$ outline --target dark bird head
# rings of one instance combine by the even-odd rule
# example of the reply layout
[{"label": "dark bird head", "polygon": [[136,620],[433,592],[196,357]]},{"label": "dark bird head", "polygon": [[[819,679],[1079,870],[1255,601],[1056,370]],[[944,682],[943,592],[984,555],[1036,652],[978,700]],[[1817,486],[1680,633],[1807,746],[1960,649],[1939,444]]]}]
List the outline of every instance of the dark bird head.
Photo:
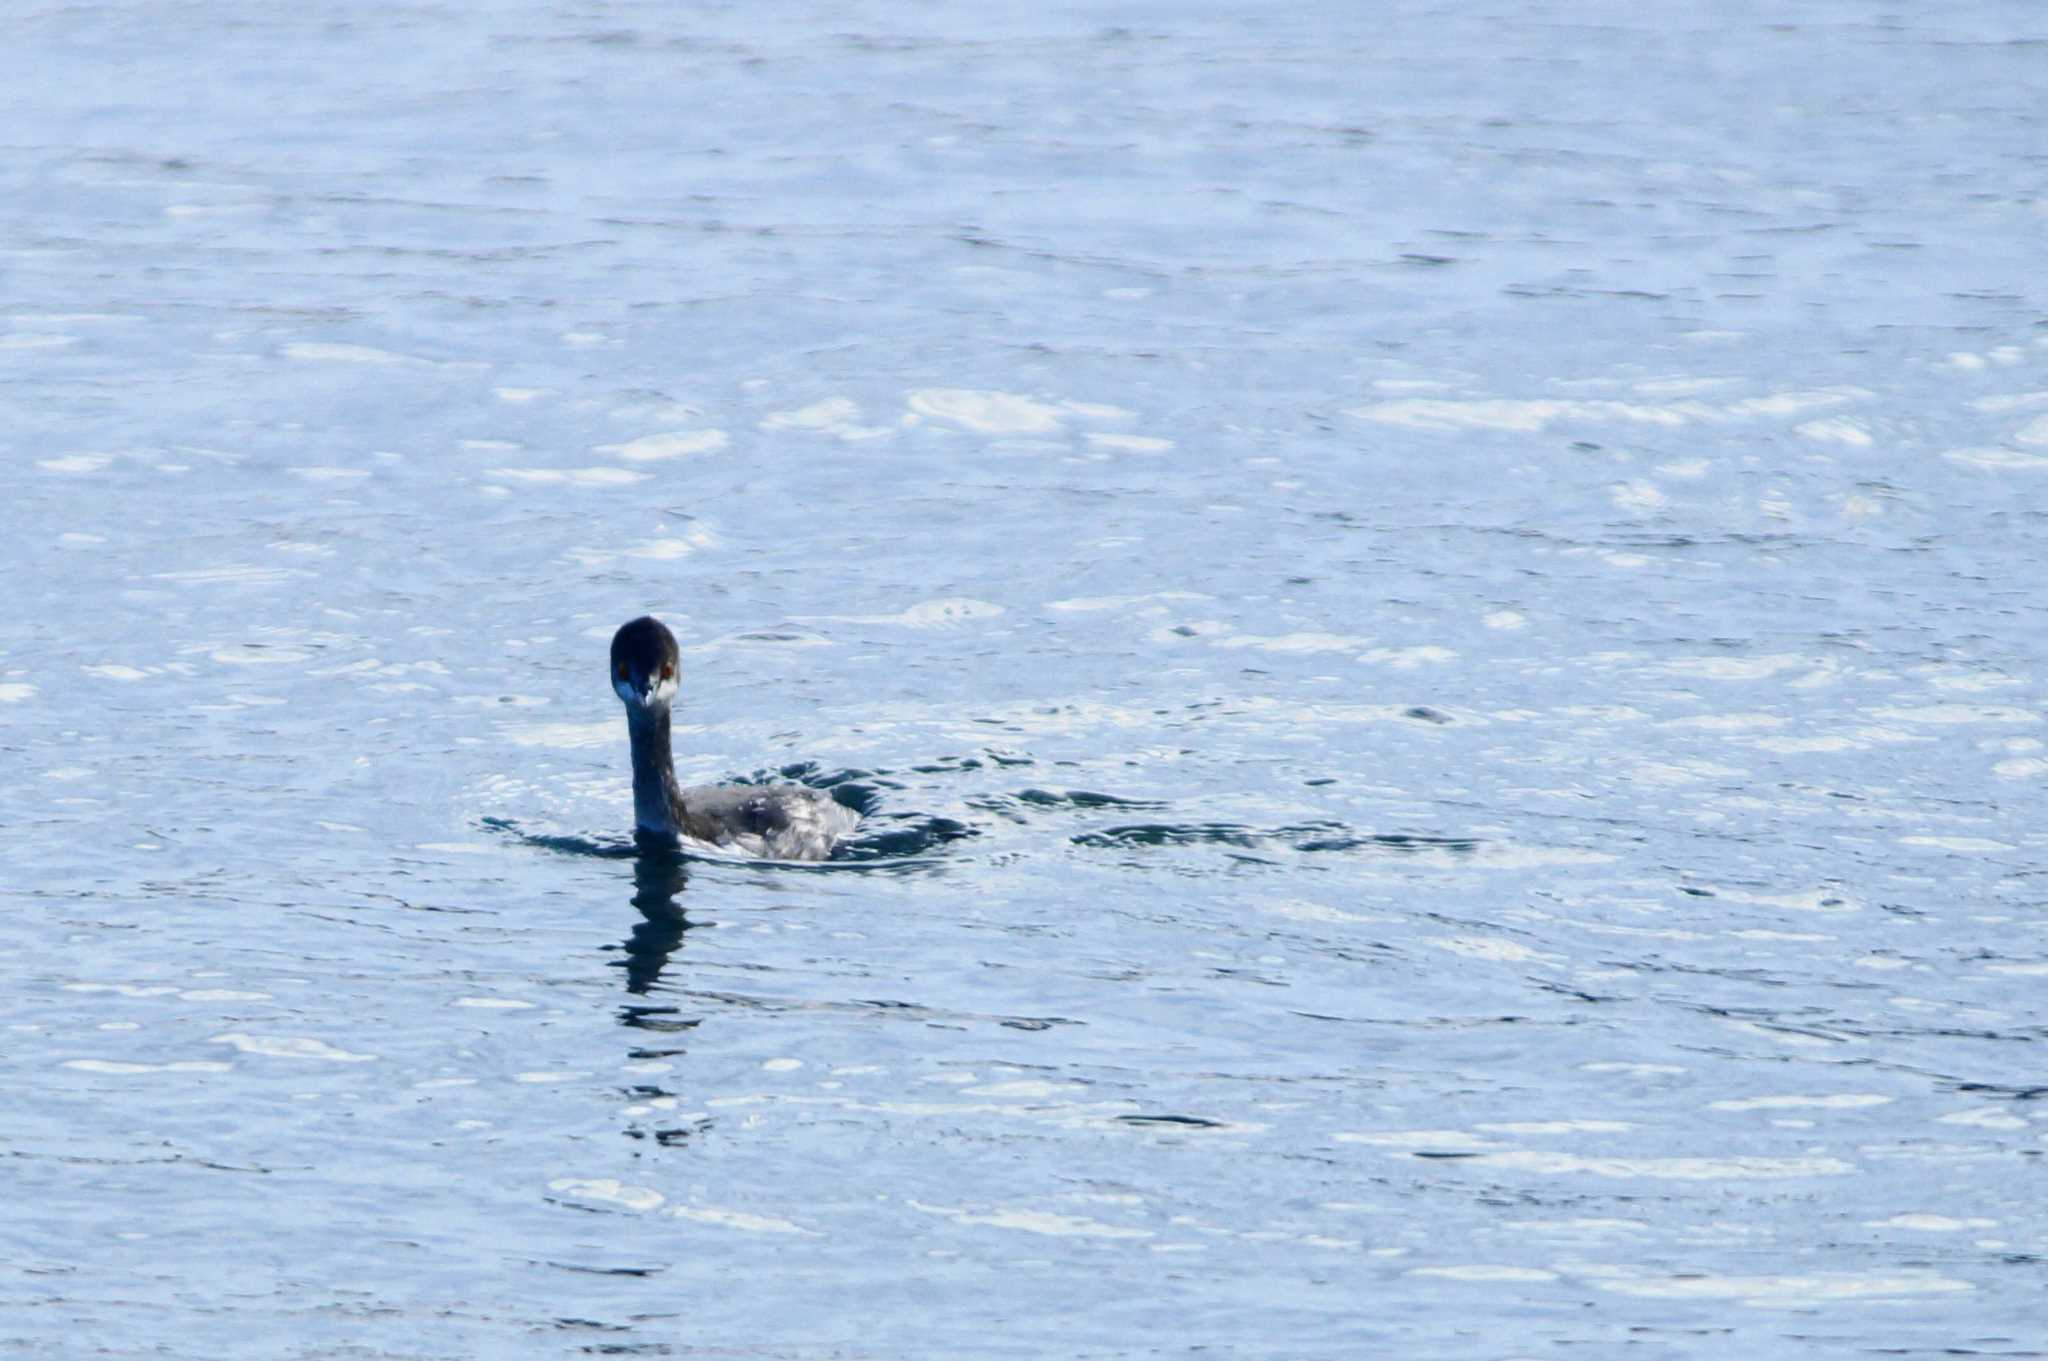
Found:
[{"label": "dark bird head", "polygon": [[664,624],[649,616],[642,616],[618,628],[611,643],[610,662],[613,687],[629,710],[666,709],[671,703],[679,687],[679,650],[673,634]]}]

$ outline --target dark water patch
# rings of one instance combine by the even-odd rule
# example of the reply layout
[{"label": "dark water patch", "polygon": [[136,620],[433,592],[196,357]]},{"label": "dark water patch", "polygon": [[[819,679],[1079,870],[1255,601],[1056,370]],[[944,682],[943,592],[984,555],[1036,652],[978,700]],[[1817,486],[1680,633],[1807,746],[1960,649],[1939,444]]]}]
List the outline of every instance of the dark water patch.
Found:
[{"label": "dark water patch", "polygon": [[616,838],[598,838],[567,834],[526,832],[514,820],[485,816],[480,823],[490,830],[507,834],[530,846],[563,854],[586,856],[608,859],[629,859],[643,852],[631,839]]},{"label": "dark water patch", "polygon": [[1052,791],[1034,788],[1022,791],[1015,796],[1019,801],[1036,807],[1055,808],[1070,807],[1084,809],[1110,808],[1155,809],[1167,806],[1159,801],[1125,798],[1108,794],[1082,790]]},{"label": "dark water patch", "polygon": [[1269,835],[1255,828],[1229,823],[1205,823],[1201,824],[1139,824],[1113,827],[1076,835],[1070,838],[1073,844],[1095,848],[1122,848],[1200,844],[1256,847],[1270,840]]},{"label": "dark water patch", "polygon": [[1481,844],[1477,839],[1437,837],[1413,834],[1365,834],[1352,832],[1337,823],[1312,823],[1274,828],[1260,828],[1237,823],[1214,822],[1181,824],[1153,823],[1119,825],[1071,836],[1072,844],[1101,849],[1197,845],[1212,845],[1239,849],[1288,848],[1303,852],[1367,850],[1412,853],[1435,851],[1469,855]]},{"label": "dark water patch", "polygon": [[1129,798],[1085,790],[1053,790],[1030,788],[1016,793],[973,796],[966,800],[969,807],[1001,817],[1012,823],[1029,823],[1031,810],[1058,812],[1115,809],[1138,811],[1162,810],[1170,806],[1162,801]]},{"label": "dark water patch", "polygon": [[914,814],[881,814],[865,816],[852,836],[834,846],[831,857],[821,862],[748,858],[640,832],[630,839],[526,831],[511,819],[486,817],[480,823],[489,830],[512,836],[524,844],[555,853],[622,861],[651,856],[675,858],[676,862],[782,871],[912,871],[932,867],[931,855],[945,846],[980,835],[973,827],[956,819]]},{"label": "dark water patch", "polygon": [[529,1265],[539,1265],[577,1274],[646,1278],[665,1273],[669,1269],[666,1265],[602,1267],[550,1260],[540,1261],[529,1259]]},{"label": "dark water patch", "polygon": [[1538,990],[1571,1000],[1591,1004],[1605,1004],[1636,1000],[1623,994],[1600,994],[1567,984],[1538,980],[1533,983]]},{"label": "dark water patch", "polygon": [[[686,1144],[691,1140],[711,1130],[716,1123],[711,1117],[700,1117],[680,1124],[657,1127],[632,1126],[622,1131],[626,1138],[645,1141],[650,1139],[663,1147],[674,1147]],[[669,1093],[658,1093],[664,1096]]]},{"label": "dark water patch", "polygon": [[700,1024],[701,1018],[676,1019],[680,1016],[678,1008],[661,1006],[629,1006],[620,1008],[619,1017],[621,1024],[633,1029],[665,1034],[674,1034],[692,1029]]},{"label": "dark water patch", "polygon": [[1167,1127],[1187,1129],[1204,1129],[1227,1128],[1227,1123],[1202,1117],[1174,1114],[1132,1114],[1115,1117],[1122,1123],[1143,1127]]},{"label": "dark water patch", "polygon": [[2048,1085],[2012,1085],[1973,1081],[1963,1081],[1947,1084],[1951,1090],[1964,1093],[1988,1095],[2016,1101],[2034,1101],[2048,1098]]},{"label": "dark water patch", "polygon": [[1021,1030],[1048,1030],[1056,1027],[1085,1025],[1082,1020],[1060,1016],[1028,1016],[993,1014],[953,1009],[890,998],[866,998],[832,1000],[762,997],[724,990],[680,989],[674,994],[694,1001],[708,1002],[744,1011],[771,1014],[829,1014],[910,1020],[947,1025],[972,1025],[993,1024]]},{"label": "dark water patch", "polygon": [[865,818],[853,836],[835,846],[830,860],[818,864],[824,868],[838,867],[881,870],[922,868],[934,863],[927,857],[946,846],[980,835],[973,827],[952,818],[912,814],[886,814]]}]

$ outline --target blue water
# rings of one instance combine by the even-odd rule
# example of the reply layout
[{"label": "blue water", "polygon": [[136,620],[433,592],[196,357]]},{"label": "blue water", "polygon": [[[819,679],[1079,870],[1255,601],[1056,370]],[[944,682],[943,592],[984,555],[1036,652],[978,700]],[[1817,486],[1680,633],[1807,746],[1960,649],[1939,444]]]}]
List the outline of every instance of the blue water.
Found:
[{"label": "blue water", "polygon": [[[2026,3],[1653,6],[912,6],[841,0],[788,6],[104,4],[19,10],[0,45],[0,447],[3,1063],[0,1353],[25,1357],[462,1358],[485,1356],[1702,1358],[2048,1356],[2044,899],[2042,493],[2048,482],[2047,20]],[[683,640],[680,774],[854,785],[885,827],[968,831],[813,870],[632,856],[624,726],[603,668],[611,629],[652,610]]]}]

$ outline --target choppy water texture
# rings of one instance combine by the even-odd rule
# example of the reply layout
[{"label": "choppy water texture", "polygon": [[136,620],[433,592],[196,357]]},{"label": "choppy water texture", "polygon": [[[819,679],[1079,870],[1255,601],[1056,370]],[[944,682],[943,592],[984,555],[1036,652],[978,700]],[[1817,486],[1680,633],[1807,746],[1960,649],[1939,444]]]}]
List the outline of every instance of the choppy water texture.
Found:
[{"label": "choppy water texture", "polygon": [[[17,6],[0,49],[0,386],[5,999],[0,1352],[30,1357],[461,1358],[485,1356],[1702,1358],[2048,1356],[2044,878],[2041,579],[2048,438],[2042,10],[2036,5],[1265,5],[921,6],[794,4]],[[864,863],[807,871],[632,856],[622,722],[602,669],[610,629],[648,609],[685,641],[684,780],[794,773],[857,786],[907,839]]]}]

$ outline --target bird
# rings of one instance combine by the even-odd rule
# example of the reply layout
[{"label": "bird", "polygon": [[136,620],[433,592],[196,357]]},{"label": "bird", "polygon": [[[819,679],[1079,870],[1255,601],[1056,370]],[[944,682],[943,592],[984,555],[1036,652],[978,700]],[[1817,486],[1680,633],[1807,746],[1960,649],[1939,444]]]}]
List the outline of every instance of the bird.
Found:
[{"label": "bird", "polygon": [[624,705],[631,748],[636,825],[638,833],[672,842],[685,838],[765,859],[812,861],[825,860],[861,819],[859,813],[820,791],[801,786],[712,785],[683,788],[676,782],[671,749],[671,709],[680,685],[680,654],[674,634],[656,618],[644,615],[619,627],[610,644],[610,666],[613,688]]}]

